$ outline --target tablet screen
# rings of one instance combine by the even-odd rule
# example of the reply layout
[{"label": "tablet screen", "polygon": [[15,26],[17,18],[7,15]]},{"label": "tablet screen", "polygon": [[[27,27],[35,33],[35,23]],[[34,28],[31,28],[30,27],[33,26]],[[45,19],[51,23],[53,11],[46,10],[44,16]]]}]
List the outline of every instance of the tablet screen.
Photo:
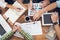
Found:
[{"label": "tablet screen", "polygon": [[51,15],[52,14],[48,14],[44,15],[44,24],[52,24]]}]

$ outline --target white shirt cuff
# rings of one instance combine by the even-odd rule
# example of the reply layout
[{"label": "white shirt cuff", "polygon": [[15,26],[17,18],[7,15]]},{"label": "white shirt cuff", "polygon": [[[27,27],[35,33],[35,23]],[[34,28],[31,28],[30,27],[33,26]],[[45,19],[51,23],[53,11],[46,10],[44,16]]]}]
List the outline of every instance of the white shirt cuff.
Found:
[{"label": "white shirt cuff", "polygon": [[0,2],[0,7],[5,8],[7,4],[6,2]]},{"label": "white shirt cuff", "polygon": [[60,1],[56,1],[58,7],[60,8]]}]

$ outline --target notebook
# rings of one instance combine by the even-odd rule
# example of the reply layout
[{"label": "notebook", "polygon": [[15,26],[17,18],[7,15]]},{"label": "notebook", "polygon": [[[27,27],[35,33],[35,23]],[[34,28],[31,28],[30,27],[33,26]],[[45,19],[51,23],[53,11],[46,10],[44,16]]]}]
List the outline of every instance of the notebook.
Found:
[{"label": "notebook", "polygon": [[23,4],[19,3],[16,1],[13,5],[13,6],[17,6],[16,7],[21,9],[21,12],[19,12],[15,10],[10,8],[6,11],[4,15],[3,15],[5,19],[9,18],[10,23],[11,21],[12,26],[20,16],[21,18],[21,16],[27,9]]}]

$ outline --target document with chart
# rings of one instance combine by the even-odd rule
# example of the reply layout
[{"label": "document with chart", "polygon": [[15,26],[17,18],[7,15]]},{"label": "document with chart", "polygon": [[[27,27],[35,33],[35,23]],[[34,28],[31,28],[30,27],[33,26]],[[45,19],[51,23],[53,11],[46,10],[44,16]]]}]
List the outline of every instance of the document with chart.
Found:
[{"label": "document with chart", "polygon": [[[24,23],[20,24],[21,28],[26,32],[32,35],[42,35],[42,30],[41,21],[38,21],[34,22]],[[14,35],[18,37],[23,37],[18,33],[20,32],[16,32]],[[16,23],[17,25],[19,24],[17,23]]]}]

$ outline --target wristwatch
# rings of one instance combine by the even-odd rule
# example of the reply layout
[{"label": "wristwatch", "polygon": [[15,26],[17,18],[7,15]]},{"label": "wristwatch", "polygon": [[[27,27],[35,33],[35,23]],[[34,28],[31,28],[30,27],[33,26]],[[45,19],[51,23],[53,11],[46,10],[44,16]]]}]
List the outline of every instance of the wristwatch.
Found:
[{"label": "wristwatch", "polygon": [[53,25],[53,26],[57,24],[58,24],[58,22],[54,22]]}]

